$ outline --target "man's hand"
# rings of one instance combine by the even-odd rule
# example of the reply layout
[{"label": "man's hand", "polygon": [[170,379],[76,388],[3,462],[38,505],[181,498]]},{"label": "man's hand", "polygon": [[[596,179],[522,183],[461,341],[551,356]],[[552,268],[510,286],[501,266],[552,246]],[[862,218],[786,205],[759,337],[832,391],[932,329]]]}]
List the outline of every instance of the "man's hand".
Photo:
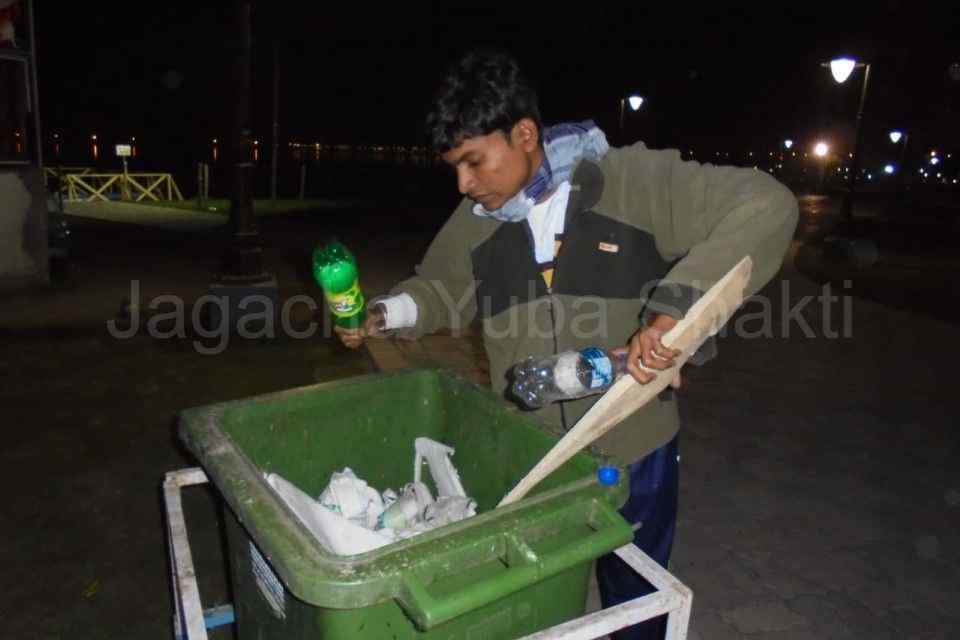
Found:
[{"label": "man's hand", "polygon": [[384,306],[380,304],[376,304],[368,308],[367,317],[362,327],[350,329],[335,325],[334,330],[345,346],[351,349],[358,349],[367,337],[379,337],[385,332],[385,325],[386,311]]},{"label": "man's hand", "polygon": [[[648,326],[641,328],[630,338],[627,365],[628,372],[641,384],[646,384],[655,379],[656,374],[646,369],[665,370],[675,366],[675,358],[681,354],[680,350],[666,348],[662,342],[662,336],[676,325],[678,320],[668,315],[661,314],[654,317]],[[678,371],[671,383],[675,389],[679,389],[681,385],[681,379]],[[640,363],[646,368],[641,368]]]}]

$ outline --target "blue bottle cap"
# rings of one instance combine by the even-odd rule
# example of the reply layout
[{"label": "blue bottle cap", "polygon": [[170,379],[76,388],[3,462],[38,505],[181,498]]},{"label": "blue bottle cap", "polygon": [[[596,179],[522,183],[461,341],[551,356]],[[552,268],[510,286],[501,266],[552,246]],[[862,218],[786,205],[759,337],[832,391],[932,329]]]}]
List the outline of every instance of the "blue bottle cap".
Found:
[{"label": "blue bottle cap", "polygon": [[615,485],[619,482],[620,472],[618,467],[606,466],[599,469],[597,474],[599,483],[605,486],[611,486]]}]

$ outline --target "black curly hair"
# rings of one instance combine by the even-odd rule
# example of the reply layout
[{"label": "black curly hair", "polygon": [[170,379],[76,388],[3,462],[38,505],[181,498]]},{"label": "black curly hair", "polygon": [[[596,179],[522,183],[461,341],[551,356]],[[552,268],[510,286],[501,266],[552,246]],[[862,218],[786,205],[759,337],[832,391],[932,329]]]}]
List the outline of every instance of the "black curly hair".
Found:
[{"label": "black curly hair", "polygon": [[523,118],[532,118],[540,131],[541,125],[537,94],[524,77],[516,60],[505,52],[494,50],[477,50],[469,53],[449,67],[435,95],[433,106],[426,119],[426,129],[430,144],[439,153],[444,153],[458,146],[466,139],[501,131],[509,138],[514,125]]}]

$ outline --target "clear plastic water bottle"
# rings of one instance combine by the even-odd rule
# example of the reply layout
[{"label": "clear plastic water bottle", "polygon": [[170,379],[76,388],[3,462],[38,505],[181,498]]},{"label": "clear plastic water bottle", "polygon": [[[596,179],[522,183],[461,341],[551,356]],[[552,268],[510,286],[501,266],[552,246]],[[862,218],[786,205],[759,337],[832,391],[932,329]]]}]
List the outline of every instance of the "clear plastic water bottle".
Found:
[{"label": "clear plastic water bottle", "polygon": [[529,408],[541,408],[553,402],[580,398],[604,392],[611,386],[618,376],[626,371],[627,352],[616,353],[597,347],[589,347],[579,351],[568,351],[557,355],[541,358],[530,357],[513,367],[513,382],[511,389],[513,395]]}]

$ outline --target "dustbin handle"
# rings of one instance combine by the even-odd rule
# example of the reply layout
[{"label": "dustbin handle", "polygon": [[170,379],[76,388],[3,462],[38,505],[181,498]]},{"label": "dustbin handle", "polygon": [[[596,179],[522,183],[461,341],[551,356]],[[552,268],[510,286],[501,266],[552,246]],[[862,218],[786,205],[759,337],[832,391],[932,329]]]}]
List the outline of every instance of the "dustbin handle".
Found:
[{"label": "dustbin handle", "polygon": [[604,500],[594,500],[596,521],[604,525],[584,537],[574,540],[561,547],[539,555],[525,542],[521,533],[504,533],[506,554],[502,559],[508,568],[506,572],[476,582],[438,597],[430,593],[420,578],[409,572],[402,575],[402,589],[397,601],[420,629],[427,630],[502,598],[572,567],[592,560],[598,555],[596,548],[612,549],[622,544],[625,524],[617,526],[618,521],[623,522],[618,513]]}]

